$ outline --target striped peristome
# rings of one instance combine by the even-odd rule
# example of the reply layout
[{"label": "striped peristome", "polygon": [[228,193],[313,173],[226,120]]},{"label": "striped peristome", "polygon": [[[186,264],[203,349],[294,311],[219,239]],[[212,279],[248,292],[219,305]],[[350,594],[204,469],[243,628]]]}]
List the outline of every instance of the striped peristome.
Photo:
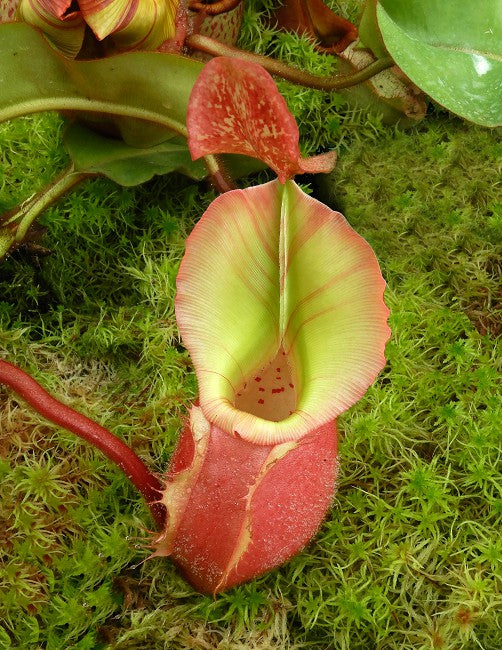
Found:
[{"label": "striped peristome", "polygon": [[390,331],[387,324],[388,310],[383,300],[385,284],[375,256],[369,244],[351,228],[343,216],[306,194],[291,180],[283,185],[276,180],[264,185],[224,193],[212,203],[187,240],[186,250],[177,279],[176,314],[181,335],[193,361],[198,381],[200,406],[207,420],[229,434],[259,444],[274,444],[300,439],[313,429],[333,420],[361,397],[385,364],[384,350]]},{"label": "striped peristome", "polygon": [[[155,50],[174,37],[176,29],[176,15],[178,7],[178,0],[80,0],[77,4],[69,0],[19,0],[19,18],[42,30],[55,46],[66,56],[73,58],[81,51],[87,24],[90,28],[98,42],[109,38],[109,51],[146,50]],[[12,0],[0,0],[6,6],[4,10],[7,14],[7,6]]]}]

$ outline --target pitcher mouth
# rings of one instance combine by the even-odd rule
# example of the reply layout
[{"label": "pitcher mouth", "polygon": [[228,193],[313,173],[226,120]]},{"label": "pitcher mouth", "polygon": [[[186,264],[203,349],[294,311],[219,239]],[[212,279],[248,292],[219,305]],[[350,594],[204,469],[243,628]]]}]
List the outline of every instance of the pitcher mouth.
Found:
[{"label": "pitcher mouth", "polygon": [[384,350],[390,331],[387,324],[388,310],[383,300],[385,284],[375,256],[368,243],[350,228],[343,216],[305,194],[290,180],[284,185],[273,181],[264,185],[225,193],[212,203],[188,239],[177,280],[176,315],[183,340],[192,358],[198,382],[200,405],[206,419],[229,435],[260,445],[269,445],[298,440],[336,418],[362,396],[385,363]]},{"label": "pitcher mouth", "polygon": [[204,382],[201,382],[200,405],[206,419],[228,434],[261,445],[272,445],[296,441],[316,429],[321,424],[307,412],[303,411],[300,401],[302,392],[300,379],[296,379],[294,360],[281,346],[271,359],[243,380],[238,388],[231,387],[228,380],[221,385],[228,389],[223,390],[219,397],[205,399]]},{"label": "pitcher mouth", "polygon": [[281,346],[276,355],[263,367],[257,372],[251,375],[236,392],[235,396],[234,407],[239,410],[269,421],[278,422],[287,418],[295,412],[297,404],[297,392],[295,379],[290,358]]}]

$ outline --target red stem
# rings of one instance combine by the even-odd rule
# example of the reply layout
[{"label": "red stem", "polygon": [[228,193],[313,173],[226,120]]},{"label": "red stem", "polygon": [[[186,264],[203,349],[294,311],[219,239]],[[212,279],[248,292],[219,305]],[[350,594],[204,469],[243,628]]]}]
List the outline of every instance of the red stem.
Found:
[{"label": "red stem", "polygon": [[236,189],[236,187],[220,167],[220,170],[213,172],[209,177],[210,181],[218,192],[223,193],[231,190]]},{"label": "red stem", "polygon": [[166,512],[165,507],[158,501],[162,490],[161,483],[132,450],[121,440],[109,431],[92,420],[63,404],[49,394],[35,380],[22,370],[9,362],[0,360],[0,382],[8,386],[25,400],[40,414],[52,422],[70,431],[98,448],[109,459],[119,467],[141,493],[146,500],[156,524],[161,528],[165,524]]}]

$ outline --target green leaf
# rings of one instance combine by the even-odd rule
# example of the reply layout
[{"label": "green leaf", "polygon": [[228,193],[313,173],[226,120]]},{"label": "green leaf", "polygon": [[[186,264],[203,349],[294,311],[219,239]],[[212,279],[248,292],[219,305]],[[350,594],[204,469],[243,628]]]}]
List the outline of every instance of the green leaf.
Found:
[{"label": "green leaf", "polygon": [[[208,174],[207,166],[200,160],[193,162],[185,139],[168,132],[169,139],[157,145],[146,148],[133,147],[118,139],[104,136],[79,123],[71,123],[65,131],[63,141],[77,171],[87,173],[100,173],[125,186],[132,186],[148,181],[154,176],[177,171],[196,181],[206,178]],[[221,160],[226,171],[234,180],[266,168],[265,164],[256,159],[244,156],[228,154],[223,156]],[[0,255],[2,250],[0,232]]]},{"label": "green leaf", "polygon": [[[176,55],[153,52],[128,53],[93,61],[71,61],[58,54],[34,28],[22,23],[0,24],[0,122],[38,111],[55,110],[78,115],[91,127],[94,122],[101,131],[108,130],[110,137],[95,132],[82,126],[71,127],[65,137],[67,148],[79,171],[99,172],[124,185],[131,185],[143,182],[155,175],[177,170],[196,180],[208,175],[202,162],[192,162],[183,139],[175,137],[175,133],[186,135],[186,111],[191,90],[203,66],[201,62]],[[240,156],[223,157],[229,173],[234,179],[263,168],[263,163]],[[0,256],[12,238],[9,233],[0,233]]]},{"label": "green leaf", "polygon": [[451,111],[471,121],[486,126],[502,125],[502,15],[499,2],[482,2],[475,0],[379,0],[377,8],[377,19],[387,49],[397,64],[410,79],[433,99]]},{"label": "green leaf", "polygon": [[307,195],[291,180],[284,185],[276,181],[264,185],[225,193],[212,203],[189,237],[177,281],[176,313],[181,335],[193,361],[199,384],[200,405],[207,420],[229,433],[262,445],[298,439],[316,427],[329,422],[360,398],[385,363],[384,349],[389,333],[387,322],[388,311],[383,301],[384,282],[371,247],[348,225],[343,216]]},{"label": "green leaf", "polygon": [[99,134],[78,123],[69,124],[64,135],[64,143],[77,171],[103,174],[121,185],[132,186],[148,181],[155,175],[162,175],[176,170],[195,180],[200,180],[207,176],[207,168],[202,161],[192,162],[185,139],[174,135],[164,142],[148,148],[138,148],[130,146],[121,140],[107,137]]},{"label": "green leaf", "polygon": [[376,11],[376,0],[366,0],[359,24],[358,29],[359,38],[362,46],[369,48],[377,58],[383,58],[389,54],[385,47],[377,22]]},{"label": "green leaf", "polygon": [[49,46],[39,32],[24,23],[0,24],[0,121],[35,112],[53,110],[113,116],[113,126],[128,144],[139,147],[147,147],[168,139],[173,131],[184,136],[187,104],[191,90],[203,66],[201,62],[177,55],[154,52],[133,52],[91,61],[74,61],[65,59]]}]

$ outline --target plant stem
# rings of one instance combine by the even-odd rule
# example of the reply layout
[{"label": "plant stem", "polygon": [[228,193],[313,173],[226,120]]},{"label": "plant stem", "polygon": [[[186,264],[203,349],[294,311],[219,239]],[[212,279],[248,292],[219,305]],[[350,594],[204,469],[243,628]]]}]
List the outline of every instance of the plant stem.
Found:
[{"label": "plant stem", "polygon": [[0,221],[0,226],[5,227],[12,232],[13,243],[19,243],[23,241],[30,227],[38,216],[46,209],[76,185],[88,177],[95,176],[95,174],[80,172],[75,171],[73,165],[66,170],[50,185],[26,201],[13,212],[8,213]]},{"label": "plant stem", "polygon": [[0,359],[0,381],[11,388],[15,392],[24,399],[40,414],[52,422],[64,428],[90,443],[104,453],[106,457],[118,466],[145,498],[156,523],[161,529],[165,523],[166,513],[165,508],[159,501],[162,490],[162,485],[156,477],[126,444],[109,431],[92,420],[63,404],[48,393],[33,378],[16,366]]},{"label": "plant stem", "polygon": [[224,168],[214,155],[209,154],[209,155],[204,156],[204,160],[209,172],[209,179],[220,193],[224,193],[231,190],[236,189],[236,187],[225,172]]},{"label": "plant stem", "polygon": [[0,107],[0,121],[2,122],[25,115],[47,111],[78,111],[114,115],[135,118],[163,126],[172,131],[186,137],[186,129],[185,125],[157,110],[148,110],[133,106],[121,104],[109,101],[100,101],[76,96],[66,97],[47,97],[43,96],[36,99],[15,103]]},{"label": "plant stem", "polygon": [[235,47],[223,44],[206,36],[195,34],[186,38],[186,45],[191,48],[205,52],[214,56],[228,56],[259,64],[269,72],[297,84],[316,89],[327,91],[333,91],[353,86],[363,82],[395,64],[391,57],[384,57],[375,61],[366,67],[352,74],[323,77],[311,74],[266,56],[245,51]]}]

